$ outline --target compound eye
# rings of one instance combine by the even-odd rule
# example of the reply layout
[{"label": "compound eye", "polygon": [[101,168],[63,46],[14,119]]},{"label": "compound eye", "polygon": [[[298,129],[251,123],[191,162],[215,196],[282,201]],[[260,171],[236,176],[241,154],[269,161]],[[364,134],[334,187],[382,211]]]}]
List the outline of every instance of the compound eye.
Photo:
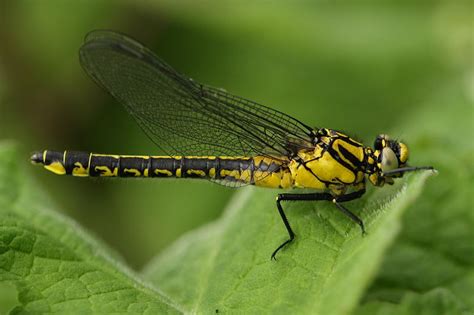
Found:
[{"label": "compound eye", "polygon": [[407,162],[409,154],[409,151],[406,145],[402,143],[399,143],[400,149],[400,154],[399,159],[402,164],[405,164]]},{"label": "compound eye", "polygon": [[388,147],[386,147],[382,150],[381,167],[382,172],[390,171],[399,167],[398,163],[398,159],[396,155],[392,149]]}]

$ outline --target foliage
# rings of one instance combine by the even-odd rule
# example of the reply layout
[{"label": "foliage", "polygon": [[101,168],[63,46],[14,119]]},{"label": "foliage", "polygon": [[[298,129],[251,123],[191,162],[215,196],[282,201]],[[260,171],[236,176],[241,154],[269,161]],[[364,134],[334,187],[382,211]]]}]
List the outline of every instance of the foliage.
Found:
[{"label": "foliage", "polygon": [[[53,207],[21,169],[16,151],[8,143],[0,146],[1,210],[0,215],[1,264],[0,281],[14,284],[18,292],[18,303],[13,311],[67,312],[72,311],[116,312],[128,311],[169,312],[190,311],[200,313],[237,310],[250,312],[267,311],[288,312],[307,312],[316,310],[323,315],[331,311],[344,312],[352,308],[376,271],[383,253],[396,234],[402,212],[418,195],[429,172],[412,176],[405,182],[388,189],[374,191],[369,197],[354,203],[353,207],[361,209],[370,235],[363,237],[358,227],[326,204],[316,206],[312,204],[290,204],[288,208],[299,236],[295,244],[282,252],[276,262],[268,259],[272,249],[285,237],[285,232],[274,210],[273,193],[250,188],[237,195],[221,220],[184,237],[152,263],[143,274],[144,283],[107,249],[72,222],[53,211]],[[150,287],[152,282],[158,290]]]},{"label": "foliage", "polygon": [[[2,4],[0,41],[0,138],[14,138],[22,147],[0,142],[0,312],[129,312],[170,313],[253,312],[343,314],[469,314],[474,312],[474,205],[472,194],[474,171],[472,60],[472,11],[467,3],[438,1],[403,4],[391,0],[373,4],[280,3],[250,2],[235,7],[230,2],[210,1],[205,5],[194,1],[124,2],[68,2],[53,0],[42,2],[18,1]],[[230,192],[216,185],[178,181],[85,181],[54,177],[28,166],[26,149],[77,149],[108,153],[153,153],[153,147],[129,118],[81,74],[76,53],[84,34],[94,28],[113,28],[143,40],[173,66],[196,79],[277,108],[313,125],[342,129],[367,141],[382,131],[403,139],[411,149],[411,165],[434,165],[440,173],[431,179],[429,171],[410,175],[390,187],[371,188],[364,198],[347,204],[365,220],[369,235],[362,237],[358,228],[327,203],[285,203],[297,237],[296,242],[279,253],[277,262],[269,261],[270,252],[287,237],[274,205],[275,190],[245,189],[236,194],[220,219],[188,233],[169,246],[174,238],[218,216]],[[157,253],[142,272],[133,271]]]}]

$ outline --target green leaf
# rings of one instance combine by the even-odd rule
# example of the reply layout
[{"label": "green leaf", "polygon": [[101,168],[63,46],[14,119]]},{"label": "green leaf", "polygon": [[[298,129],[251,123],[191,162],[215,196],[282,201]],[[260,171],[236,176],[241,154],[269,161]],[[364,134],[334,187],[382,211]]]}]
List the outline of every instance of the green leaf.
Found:
[{"label": "green leaf", "polygon": [[[176,305],[160,292],[146,285],[120,262],[117,255],[113,254],[102,244],[96,241],[74,223],[55,212],[52,204],[35,186],[23,170],[28,163],[23,154],[19,155],[13,145],[6,143],[0,143],[0,279],[2,296],[10,297],[9,301],[1,301],[12,308],[13,313],[33,312],[38,313],[52,312],[67,313],[87,312],[106,313],[116,312],[175,313],[180,312]],[[14,287],[17,292],[17,299],[13,300],[11,291]],[[84,202],[87,207],[87,195]]]},{"label": "green leaf", "polygon": [[[423,117],[425,129],[434,131],[428,136],[421,137],[422,154],[430,158],[439,171],[439,180],[429,182],[423,195],[403,219],[403,229],[398,239],[387,255],[373,284],[366,293],[357,314],[385,314],[389,310],[394,314],[472,314],[474,310],[474,205],[472,194],[474,183],[474,144],[470,135],[474,134],[472,122],[472,102],[464,97],[457,88],[452,91],[439,93],[430,104],[430,109],[449,107],[451,112],[441,120],[437,110],[424,110],[418,113],[413,113],[413,117]],[[407,131],[414,136],[421,131]],[[446,102],[453,99],[459,99],[458,103]]]},{"label": "green leaf", "polygon": [[463,314],[463,309],[462,302],[448,290],[442,289],[435,289],[435,290],[422,294],[412,292],[408,292],[398,304],[378,301],[365,304],[357,310],[356,314],[365,315],[398,315],[402,314],[409,315],[438,315],[448,314],[452,315]]},{"label": "green leaf", "polygon": [[260,312],[330,314],[346,313],[353,308],[376,272],[384,252],[394,238],[400,227],[400,218],[405,209],[419,194],[426,179],[432,172],[426,172],[411,175],[394,186],[371,191],[365,198],[346,205],[359,213],[365,222],[368,234],[362,237],[359,227],[343,215],[330,202],[297,202],[283,204],[297,237],[293,243],[279,253],[277,261],[270,261],[270,253],[288,237],[276,209],[274,196],[279,192],[250,188],[238,193],[221,219],[183,237],[148,266],[143,275],[192,313],[202,313],[239,311],[245,313],[255,313]]},{"label": "green leaf", "polygon": [[[145,284],[121,263],[119,257],[98,241],[94,240],[72,222],[53,211],[53,204],[28,178],[22,170],[27,162],[19,158],[14,145],[2,143],[0,148],[0,281],[9,285],[0,287],[3,291],[14,285],[17,292],[17,300],[11,299],[5,304],[14,306],[12,312],[133,312],[166,313],[186,311],[199,313],[221,311],[257,312],[262,310],[322,313],[349,311],[355,304],[375,272],[385,249],[398,231],[401,214],[419,193],[430,172],[417,174],[394,186],[381,190],[373,190],[367,198],[350,203],[350,208],[359,209],[367,227],[368,235],[362,236],[358,227],[333,208],[330,203],[292,203],[284,205],[297,235],[297,240],[279,254],[278,261],[269,261],[272,250],[287,237],[274,206],[274,192],[257,189],[247,189],[236,195],[231,207],[219,221],[184,237],[153,263],[145,274],[160,290],[155,289]],[[175,304],[167,296],[173,297]]]}]

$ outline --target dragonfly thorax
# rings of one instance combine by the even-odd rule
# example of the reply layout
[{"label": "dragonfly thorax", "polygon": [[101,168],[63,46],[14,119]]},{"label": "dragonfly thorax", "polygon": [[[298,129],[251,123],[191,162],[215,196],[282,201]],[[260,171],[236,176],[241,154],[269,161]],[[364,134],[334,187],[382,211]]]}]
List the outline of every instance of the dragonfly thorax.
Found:
[{"label": "dragonfly thorax", "polygon": [[338,131],[327,129],[320,129],[317,134],[318,140],[314,148],[300,151],[295,159],[291,160],[290,167],[295,187],[328,190],[337,195],[344,193],[349,186],[357,186],[364,182],[365,172],[365,159],[366,155],[364,146],[359,142]]},{"label": "dragonfly thorax", "polygon": [[361,143],[338,131],[324,128],[318,131],[317,136],[318,141],[312,149],[301,150],[291,163],[289,168],[291,172],[295,187],[305,188],[322,189],[328,190],[337,195],[345,193],[349,187],[357,188],[363,186],[366,176],[373,185],[382,187],[385,183],[393,185],[393,179],[402,176],[404,172],[392,172],[395,170],[405,167],[408,159],[408,149],[405,144],[395,140],[391,140],[387,135],[378,135],[374,144],[374,148],[366,147]]}]

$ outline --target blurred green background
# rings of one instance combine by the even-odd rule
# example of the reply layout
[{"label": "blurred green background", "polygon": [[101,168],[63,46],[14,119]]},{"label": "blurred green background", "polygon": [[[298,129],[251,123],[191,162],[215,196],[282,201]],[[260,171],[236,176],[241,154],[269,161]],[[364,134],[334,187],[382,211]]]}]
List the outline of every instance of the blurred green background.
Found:
[{"label": "blurred green background", "polygon": [[[234,190],[214,184],[179,180],[103,180],[59,177],[28,164],[29,151],[46,149],[64,149],[127,154],[155,154],[160,153],[122,108],[86,76],[79,65],[77,53],[86,32],[97,28],[119,30],[143,42],[178,70],[197,80],[287,112],[311,125],[341,129],[371,145],[376,134],[384,132],[403,139],[404,131],[396,127],[411,114],[426,111],[446,114],[451,103],[462,103],[473,124],[474,79],[472,43],[473,39],[473,10],[471,1],[381,1],[370,3],[316,1],[312,3],[300,2],[238,1],[50,1],[0,1],[0,139],[12,139],[20,143],[25,153],[25,166],[66,213],[122,254],[132,267],[139,268],[164,247],[184,233],[219,216]],[[416,152],[412,152],[412,164],[431,164],[416,158]],[[425,128],[422,116],[418,120],[418,128]]]}]

